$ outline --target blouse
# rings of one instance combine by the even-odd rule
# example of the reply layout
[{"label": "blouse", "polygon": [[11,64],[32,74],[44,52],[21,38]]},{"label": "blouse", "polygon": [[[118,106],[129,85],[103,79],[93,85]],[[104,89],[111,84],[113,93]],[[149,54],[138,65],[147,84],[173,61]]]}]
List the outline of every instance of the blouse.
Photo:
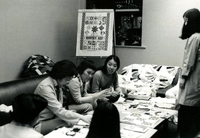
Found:
[{"label": "blouse", "polygon": [[194,34],[188,38],[184,51],[184,55],[182,68],[181,77],[180,79],[184,78],[186,80],[185,85],[185,87],[179,91],[178,100],[179,104],[185,105],[188,106],[200,106],[200,33],[196,33]]},{"label": "blouse", "polygon": [[22,125],[16,122],[12,121],[12,122],[0,127],[0,138],[43,138],[43,135],[36,131],[34,129],[27,125]]},{"label": "blouse", "polygon": [[79,117],[80,115],[76,113],[65,109],[62,104],[63,104],[63,92],[61,88],[60,89],[59,99],[58,101],[55,87],[58,85],[56,80],[50,77],[48,77],[42,81],[37,87],[34,93],[35,94],[37,94],[45,98],[48,102],[47,108],[46,108],[40,113],[39,118],[36,124],[42,121],[53,119],[55,115],[61,119],[65,121],[70,123],[75,124],[79,121],[80,118]]},{"label": "blouse", "polygon": [[71,95],[75,103],[78,104],[89,102],[92,102],[93,100],[92,96],[88,96],[87,98],[86,94],[87,96],[87,88],[85,83],[83,83],[80,77],[80,75],[78,75],[78,77],[72,79],[67,85],[67,86],[69,89]]},{"label": "blouse", "polygon": [[99,70],[96,72],[95,73],[93,77],[92,88],[92,92],[100,92],[98,91],[103,90],[110,87],[111,85],[114,89],[114,90],[119,87],[118,77],[117,73],[112,74],[110,75],[111,74],[106,74],[104,73],[100,70]]}]

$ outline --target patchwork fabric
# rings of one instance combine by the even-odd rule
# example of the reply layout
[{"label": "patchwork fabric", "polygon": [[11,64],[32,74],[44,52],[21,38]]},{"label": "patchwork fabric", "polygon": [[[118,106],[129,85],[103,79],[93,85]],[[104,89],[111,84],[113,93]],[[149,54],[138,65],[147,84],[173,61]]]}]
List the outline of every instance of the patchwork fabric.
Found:
[{"label": "patchwork fabric", "polygon": [[124,79],[129,82],[139,83],[138,82],[138,80],[142,80],[140,83],[147,85],[147,84],[152,86],[156,86],[156,88],[164,88],[170,85],[172,82],[177,72],[179,67],[177,66],[167,66],[163,65],[145,64],[133,64],[126,66],[125,66],[122,70],[121,76],[125,78]]},{"label": "patchwork fabric", "polygon": [[25,77],[29,77],[39,75],[48,74],[51,70],[53,66],[55,63],[47,56],[40,55],[36,54],[38,55],[33,55],[29,57],[25,63],[22,71],[20,75],[20,77],[25,78]]}]

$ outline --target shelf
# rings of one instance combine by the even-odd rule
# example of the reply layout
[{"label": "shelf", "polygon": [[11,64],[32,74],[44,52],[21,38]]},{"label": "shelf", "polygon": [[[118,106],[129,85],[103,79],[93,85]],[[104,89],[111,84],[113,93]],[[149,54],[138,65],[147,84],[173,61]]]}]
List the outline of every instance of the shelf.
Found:
[{"label": "shelf", "polygon": [[[115,47],[126,48],[133,48],[144,49],[146,48],[142,46],[142,27],[143,13],[142,15],[143,9],[143,0],[94,0],[87,0],[87,6],[86,4],[87,9],[113,9],[114,11],[114,43]],[[123,39],[125,42],[124,46],[123,44]]]},{"label": "shelf", "polygon": [[146,46],[134,46],[130,45],[132,46],[126,46],[128,45],[125,46],[117,45],[114,47],[119,48],[129,48],[142,49],[146,49]]},{"label": "shelf", "polygon": [[[142,6],[143,0],[126,0],[128,1],[120,0],[115,0],[115,4],[117,5],[121,5],[120,9],[119,6],[114,10],[115,14],[114,34],[114,39],[115,47],[126,48],[134,48],[145,49],[142,45],[142,11],[143,7]],[[125,44],[123,44],[124,42],[125,40]]]},{"label": "shelf", "polygon": [[141,10],[139,9],[116,9],[115,12],[139,12]]}]

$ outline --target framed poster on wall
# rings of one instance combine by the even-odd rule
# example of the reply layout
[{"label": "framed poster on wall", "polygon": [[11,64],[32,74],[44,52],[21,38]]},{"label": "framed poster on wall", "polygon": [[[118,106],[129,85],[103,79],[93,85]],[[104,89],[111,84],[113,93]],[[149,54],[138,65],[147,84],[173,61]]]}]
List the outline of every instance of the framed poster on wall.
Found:
[{"label": "framed poster on wall", "polygon": [[76,56],[108,56],[112,54],[113,46],[113,31],[114,15],[114,11],[111,9],[82,9],[78,11],[78,22],[77,35],[76,52]]}]

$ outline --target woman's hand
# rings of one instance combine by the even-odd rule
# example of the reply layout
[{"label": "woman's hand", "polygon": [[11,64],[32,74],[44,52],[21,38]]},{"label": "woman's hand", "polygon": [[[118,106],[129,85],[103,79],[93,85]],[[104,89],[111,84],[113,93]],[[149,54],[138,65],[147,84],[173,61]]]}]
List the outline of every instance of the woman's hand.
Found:
[{"label": "woman's hand", "polygon": [[113,91],[111,95],[114,97],[117,97],[120,93],[116,91]]},{"label": "woman's hand", "polygon": [[168,90],[165,94],[165,97],[169,99],[175,99],[176,97],[177,96],[173,93],[169,91]]},{"label": "woman's hand", "polygon": [[105,89],[101,91],[98,93],[98,99],[102,99],[107,97],[111,95],[113,93],[109,91],[111,90],[109,89]]},{"label": "woman's hand", "polygon": [[186,80],[184,79],[186,78],[180,78],[179,87],[182,89],[184,89]]},{"label": "woman's hand", "polygon": [[107,99],[108,100],[106,97],[110,96],[112,94],[109,89],[105,89],[99,92],[94,93],[93,96],[93,100],[100,99],[105,99],[106,100]]},{"label": "woman's hand", "polygon": [[127,94],[127,90],[122,91],[122,88],[118,87],[118,89],[117,87],[115,91],[119,94],[117,95],[119,95],[124,98]]},{"label": "woman's hand", "polygon": [[90,123],[92,118],[92,115],[85,115],[80,118],[80,119],[85,122],[88,123]]}]

